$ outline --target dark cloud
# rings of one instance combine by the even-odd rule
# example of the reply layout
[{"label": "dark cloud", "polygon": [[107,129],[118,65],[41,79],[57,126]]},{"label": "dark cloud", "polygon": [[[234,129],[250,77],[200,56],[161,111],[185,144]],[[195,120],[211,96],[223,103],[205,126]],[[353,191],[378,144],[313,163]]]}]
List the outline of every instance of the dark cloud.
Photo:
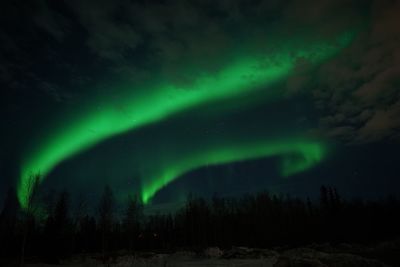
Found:
[{"label": "dark cloud", "polygon": [[338,1],[309,1],[305,4],[300,0],[282,1],[183,1],[179,0],[167,1],[68,1],[67,5],[72,9],[86,33],[85,44],[94,54],[115,64],[112,68],[118,72],[135,73],[143,69],[143,60],[158,67],[168,77],[179,82],[190,80],[192,77],[181,77],[181,67],[191,65],[195,68],[211,71],[219,69],[222,55],[234,47],[244,39],[252,39],[261,46],[269,42],[266,38],[266,33],[279,31],[280,35],[289,37],[295,32],[300,32],[312,29],[315,35],[332,35],[360,18],[357,1],[342,0]]},{"label": "dark cloud", "polygon": [[[302,76],[293,82],[296,90],[313,88],[313,95],[316,107],[322,115],[320,119],[320,132],[328,136],[343,140],[349,143],[365,143],[386,140],[399,140],[400,112],[399,106],[400,100],[400,54],[399,50],[400,42],[400,1],[375,1],[370,7],[371,19],[367,28],[362,31],[355,42],[339,56],[322,66],[319,71],[312,76],[308,75]],[[294,90],[289,82],[289,90]],[[306,77],[304,82],[301,77]]]},{"label": "dark cloud", "polygon": [[[40,0],[33,3],[18,1],[2,4],[2,17],[3,25],[0,31],[0,38],[2,45],[0,75],[1,83],[10,90],[14,90],[15,99],[11,102],[22,105],[21,96],[36,101],[38,106],[48,105],[39,98],[35,99],[25,92],[30,90],[39,95],[44,94],[52,101],[62,103],[76,95],[80,95],[85,88],[93,87],[95,81],[110,74],[132,81],[151,78],[155,71],[177,84],[191,83],[192,77],[188,74],[183,75],[182,68],[190,68],[212,72],[218,70],[224,62],[220,57],[244,39],[254,40],[254,47],[269,44],[268,33],[277,33],[290,41],[291,34],[310,31],[319,36],[334,35],[337,31],[361,21],[363,15],[370,14],[371,20],[368,30],[364,31],[355,44],[340,56],[322,67],[316,77],[306,62],[299,61],[297,69],[288,80],[289,95],[310,86],[310,80],[318,81],[313,93],[316,105],[323,114],[321,121],[321,130],[331,136],[346,136],[347,140],[362,141],[378,140],[396,129],[395,119],[386,118],[387,122],[379,127],[367,123],[386,114],[393,117],[397,115],[400,53],[396,49],[399,45],[399,1],[366,1],[346,0],[302,1],[298,0],[270,1],[257,0],[247,1],[130,1],[126,0],[120,1],[52,1]],[[380,134],[367,132],[378,129],[389,132]]]},{"label": "dark cloud", "polygon": [[106,59],[116,60],[120,60],[124,59],[125,54],[134,49],[141,43],[141,36],[135,29],[134,25],[128,23],[120,19],[119,16],[126,6],[129,1],[68,1],[68,4],[76,14],[79,21],[86,31],[87,33],[86,45],[97,55]]},{"label": "dark cloud", "polygon": [[57,41],[62,42],[64,38],[70,31],[69,26],[69,20],[58,11],[48,6],[47,1],[42,0],[37,1],[37,11],[34,13],[33,18],[34,23],[40,28],[56,39]]},{"label": "dark cloud", "polygon": [[[89,50],[94,57],[84,61],[91,61],[95,64],[99,64],[99,60],[107,60],[101,65],[117,74],[125,74],[126,76],[147,77],[145,69],[150,67],[149,73],[153,72],[156,66],[165,76],[178,83],[190,81],[192,77],[182,77],[181,67],[190,67],[211,72],[220,69],[221,56],[234,47],[244,39],[252,39],[261,46],[268,42],[266,33],[279,31],[280,35],[290,37],[293,32],[311,29],[317,34],[331,34],[359,18],[356,1],[341,0],[337,1],[309,1],[305,4],[301,0],[269,1],[256,0],[248,1],[183,1],[179,0],[165,1],[111,1],[107,0],[95,1],[60,1],[56,2],[43,0],[28,4],[23,1],[17,1],[14,5],[8,4],[4,9],[13,11],[6,15],[8,24],[28,25],[24,34],[25,42],[31,45],[40,38],[46,47],[46,51],[56,53],[76,53],[80,48],[87,57]],[[44,36],[38,36],[39,32],[45,33],[58,42],[53,43]],[[71,64],[71,58],[63,58],[61,64]],[[33,62],[28,55],[20,65]],[[19,22],[15,19],[21,16],[24,12],[24,22]],[[64,47],[64,51],[60,52],[60,43]],[[21,50],[21,42],[16,46]],[[29,52],[35,51],[30,47]]]},{"label": "dark cloud", "polygon": [[45,81],[40,84],[40,88],[57,102],[61,102],[67,100],[73,96],[64,90],[62,90],[57,84],[53,84]]}]

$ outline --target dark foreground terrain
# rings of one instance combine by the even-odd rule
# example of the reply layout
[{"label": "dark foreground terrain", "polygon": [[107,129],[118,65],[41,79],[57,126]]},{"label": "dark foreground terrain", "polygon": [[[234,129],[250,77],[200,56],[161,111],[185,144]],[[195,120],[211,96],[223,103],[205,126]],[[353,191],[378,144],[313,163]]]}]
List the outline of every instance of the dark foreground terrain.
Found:
[{"label": "dark foreground terrain", "polygon": [[[388,242],[383,242],[373,245],[338,244],[334,246],[327,244],[313,244],[305,247],[293,248],[255,249],[243,247],[235,247],[226,250],[222,250],[217,247],[211,247],[199,252],[185,251],[184,250],[171,253],[140,252],[131,254],[126,252],[120,252],[115,254],[106,261],[103,261],[100,254],[83,255],[77,255],[63,261],[56,265],[38,263],[40,262],[27,264],[27,266],[118,266],[122,267],[129,266],[135,267],[182,266],[231,266],[296,267],[354,267],[358,266],[367,267],[400,266],[400,240]],[[4,263],[11,266],[13,263]]]},{"label": "dark foreground terrain", "polygon": [[147,266],[312,266],[346,267],[359,266],[400,266],[400,199],[389,197],[377,200],[350,200],[342,199],[335,188],[322,186],[319,201],[314,200],[272,195],[266,192],[235,198],[214,197],[210,199],[203,199],[189,196],[184,206],[174,212],[159,214],[146,214],[138,197],[130,198],[120,212],[117,208],[111,188],[106,187],[96,210],[90,211],[83,209],[81,203],[74,209],[68,192],[60,192],[54,201],[45,201],[37,196],[37,203],[33,197],[30,207],[21,210],[13,190],[6,200],[0,216],[0,266]]}]

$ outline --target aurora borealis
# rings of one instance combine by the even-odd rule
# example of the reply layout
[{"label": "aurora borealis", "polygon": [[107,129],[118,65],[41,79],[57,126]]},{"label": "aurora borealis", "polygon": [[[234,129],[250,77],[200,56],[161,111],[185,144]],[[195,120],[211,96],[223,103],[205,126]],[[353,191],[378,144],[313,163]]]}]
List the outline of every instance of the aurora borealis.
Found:
[{"label": "aurora borealis", "polygon": [[[238,163],[264,162],[266,167],[260,167],[247,175],[273,181],[276,175],[284,185],[303,179],[303,188],[307,188],[307,174],[313,182],[332,178],[331,172],[320,170],[340,159],[345,161],[347,157],[339,151],[397,140],[398,114],[396,40],[397,32],[390,4],[376,8],[373,0],[366,3],[327,0],[322,3],[304,3],[298,0],[278,1],[195,1],[124,1],[120,3],[104,0],[97,2],[62,1],[54,3],[44,0],[30,6],[23,2],[5,7],[19,16],[4,15],[6,28],[0,33],[4,54],[0,58],[0,83],[5,89],[2,106],[4,139],[0,165],[8,179],[5,185],[15,187],[21,207],[26,207],[28,179],[35,174],[40,174],[43,190],[66,187],[71,191],[78,191],[82,188],[110,183],[112,187],[124,189],[116,193],[121,200],[130,193],[138,194],[143,202],[150,206],[160,191],[173,188],[180,179],[184,179],[209,166],[230,169]],[[355,164],[348,173],[352,178],[363,168]],[[188,181],[188,186],[175,194],[183,195],[195,190]],[[226,184],[235,183],[248,177],[230,178]],[[209,191],[219,192],[222,188],[213,188],[210,182]],[[259,190],[269,190],[262,181]],[[214,173],[207,179],[218,179],[218,174]]]},{"label": "aurora borealis", "polygon": [[[172,84],[164,83],[158,84],[151,89],[151,93],[141,94],[134,94],[128,97],[122,105],[126,107],[124,115],[115,111],[113,106],[107,106],[99,110],[92,111],[87,114],[79,114],[71,123],[63,126],[61,131],[53,133],[49,140],[44,140],[36,152],[29,155],[21,167],[21,179],[18,191],[19,200],[23,206],[26,198],[26,182],[32,174],[39,173],[44,177],[61,161],[111,136],[131,130],[144,125],[158,121],[175,113],[212,100],[242,95],[249,91],[263,88],[268,91],[267,86],[282,79],[292,71],[298,59],[302,59],[314,63],[320,62],[336,53],[351,42],[351,34],[345,33],[330,44],[322,42],[308,45],[308,48],[301,49],[283,44],[283,51],[277,51],[273,54],[249,56],[235,60],[230,65],[213,76],[199,74],[188,88],[179,89]],[[176,178],[185,171],[202,166],[206,161],[212,164],[225,163],[231,161],[284,153],[299,150],[305,159],[313,158],[314,162],[321,158],[313,148],[310,156],[307,150],[298,148],[298,144],[293,145],[289,142],[282,142],[274,143],[264,141],[249,148],[235,149],[219,151],[204,151],[202,157],[197,156],[187,162],[178,164],[177,170],[174,170],[174,162],[171,169],[162,170],[163,175],[144,187],[142,193],[142,198],[145,203],[151,196],[170,181]],[[312,165],[309,161],[299,168],[287,162],[283,172],[287,175]],[[270,92],[270,97],[276,97],[280,92]],[[314,146],[306,143],[299,147]],[[263,147],[256,149],[252,147]]]},{"label": "aurora borealis", "polygon": [[[192,169],[198,168],[199,166],[219,164],[227,163],[240,160],[250,160],[248,159],[270,156],[283,155],[283,160],[281,168],[281,172],[282,176],[287,176],[307,169],[318,163],[322,158],[324,154],[324,149],[322,145],[317,143],[294,141],[276,141],[259,142],[249,145],[240,145],[238,148],[235,144],[225,148],[221,148],[208,151],[201,151],[198,155],[194,154],[180,162],[175,162],[161,169],[161,172],[157,175],[155,175],[156,179],[145,185],[142,194],[142,199],[145,204],[150,198],[159,190],[170,182],[186,172]],[[294,156],[294,160],[290,158]]]}]

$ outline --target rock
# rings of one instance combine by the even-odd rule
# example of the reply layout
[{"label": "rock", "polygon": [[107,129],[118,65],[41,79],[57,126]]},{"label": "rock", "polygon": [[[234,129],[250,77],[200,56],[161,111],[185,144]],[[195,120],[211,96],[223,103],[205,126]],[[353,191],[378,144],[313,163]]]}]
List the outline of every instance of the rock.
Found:
[{"label": "rock", "polygon": [[206,249],[205,249],[204,253],[205,257],[210,258],[219,258],[223,255],[223,251],[221,250],[217,247],[210,247]]},{"label": "rock", "polygon": [[251,259],[270,258],[277,258],[279,255],[276,251],[267,249],[253,249],[245,247],[233,247],[229,250],[224,251],[222,257],[226,259]]},{"label": "rock", "polygon": [[278,259],[278,260],[274,265],[274,267],[329,267],[318,260],[316,259],[312,259],[292,258],[288,258],[282,257]]},{"label": "rock", "polygon": [[229,259],[238,258],[242,259],[245,258],[250,258],[253,250],[246,247],[233,247],[229,250],[226,250],[223,255],[223,258]]},{"label": "rock", "polygon": [[279,253],[273,250],[267,249],[258,249],[260,250],[255,250],[259,253],[259,257],[262,258],[275,258],[279,257]]},{"label": "rock", "polygon": [[170,259],[175,260],[187,260],[192,259],[196,257],[196,254],[194,252],[188,251],[177,251],[169,256]]},{"label": "rock", "polygon": [[319,259],[328,256],[328,254],[327,253],[312,249],[308,248],[298,248],[294,249],[288,250],[283,253],[282,254],[283,257],[288,258],[298,258],[315,259]]},{"label": "rock", "polygon": [[376,260],[366,258],[356,255],[345,253],[328,253],[315,250],[308,248],[297,248],[285,252],[279,257],[277,263],[273,266],[278,267],[300,267],[304,266],[317,267],[356,267],[360,266],[367,267],[386,267],[386,265]]},{"label": "rock", "polygon": [[364,258],[360,256],[351,254],[329,254],[328,256],[321,259],[320,258],[321,262],[322,262],[328,266],[341,267],[355,267],[359,266],[368,267],[386,267],[388,266],[378,261],[377,260]]}]

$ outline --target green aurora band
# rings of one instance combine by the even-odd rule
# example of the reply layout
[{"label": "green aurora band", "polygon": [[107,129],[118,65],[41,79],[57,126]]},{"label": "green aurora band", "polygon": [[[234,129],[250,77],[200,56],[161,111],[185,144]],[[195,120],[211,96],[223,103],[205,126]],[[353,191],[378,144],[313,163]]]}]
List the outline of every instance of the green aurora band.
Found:
[{"label": "green aurora band", "polygon": [[282,156],[282,163],[280,167],[280,173],[284,177],[306,170],[321,161],[326,153],[326,148],[322,143],[305,140],[300,140],[291,139],[287,140],[261,140],[232,143],[231,145],[219,146],[195,152],[188,157],[182,157],[171,164],[167,164],[161,168],[158,168],[159,172],[151,174],[158,179],[144,181],[142,193],[142,201],[146,204],[153,197],[155,193],[178,177],[192,170],[202,166],[215,165],[238,161],[247,160],[271,156]]},{"label": "green aurora band", "polygon": [[[124,114],[116,110],[114,105],[107,103],[100,109],[91,108],[85,111],[70,122],[64,123],[63,127],[58,129],[52,129],[48,138],[44,138],[26,153],[21,165],[20,178],[17,190],[19,201],[22,207],[26,207],[29,179],[34,174],[40,173],[43,180],[55,166],[61,162],[89,148],[110,137],[130,131],[146,125],[160,121],[174,114],[209,102],[242,96],[258,90],[264,90],[274,83],[281,81],[293,71],[299,59],[303,59],[315,65],[321,63],[339,52],[345,47],[349,45],[354,37],[354,32],[347,32],[332,41],[317,41],[309,44],[299,39],[296,46],[283,41],[272,53],[255,52],[249,56],[237,56],[217,72],[211,75],[204,72],[195,74],[196,78],[190,83],[183,87],[161,79],[146,88],[131,91],[120,103],[124,107]],[[257,144],[241,147],[211,151],[203,151],[203,155],[197,155],[183,162],[176,163],[166,168],[154,182],[145,184],[142,190],[142,198],[145,203],[160,189],[175,178],[191,169],[207,164],[219,164],[233,161],[296,152],[304,157],[303,163],[286,161],[283,173],[288,175],[312,166],[316,161],[320,160],[321,149],[316,143],[281,142],[263,142]],[[277,98],[285,94],[281,92],[271,91],[267,93],[269,98]]]}]

